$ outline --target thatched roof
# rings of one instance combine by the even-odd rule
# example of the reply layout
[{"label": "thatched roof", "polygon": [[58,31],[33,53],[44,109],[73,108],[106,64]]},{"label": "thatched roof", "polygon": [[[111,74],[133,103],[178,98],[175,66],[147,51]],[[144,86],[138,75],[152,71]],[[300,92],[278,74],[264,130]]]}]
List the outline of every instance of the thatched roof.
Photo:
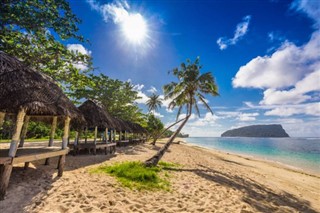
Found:
[{"label": "thatched roof", "polygon": [[106,111],[104,106],[96,101],[88,100],[78,107],[84,116],[87,123],[87,127],[90,128],[95,128],[96,126],[101,129],[108,128],[115,128],[116,124],[113,117]]},{"label": "thatched roof", "polygon": [[0,52],[0,111],[8,113],[16,113],[23,107],[26,111],[27,115],[36,116],[69,116],[73,119],[84,119],[80,112],[68,98],[54,81],[48,76],[27,66],[16,58],[9,55],[1,51]]},{"label": "thatched roof", "polygon": [[114,118],[116,125],[115,129],[119,131],[125,131],[132,132],[132,129],[131,129],[129,124],[125,121],[119,118],[114,117]]},{"label": "thatched roof", "polygon": [[127,122],[131,129],[133,133],[145,133],[146,131],[142,126],[136,123],[131,122],[127,121]]}]

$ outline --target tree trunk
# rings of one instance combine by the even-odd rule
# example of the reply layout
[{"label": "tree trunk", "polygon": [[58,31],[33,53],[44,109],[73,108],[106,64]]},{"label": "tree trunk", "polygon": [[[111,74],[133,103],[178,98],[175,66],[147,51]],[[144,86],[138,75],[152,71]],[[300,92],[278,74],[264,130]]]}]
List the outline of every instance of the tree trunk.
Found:
[{"label": "tree trunk", "polygon": [[172,124],[164,130],[155,138],[154,139],[152,143],[150,144],[155,145],[157,140],[169,129],[175,125],[186,119],[187,118],[182,118],[184,119],[181,119],[178,121]]},{"label": "tree trunk", "polygon": [[174,133],[169,139],[167,143],[152,157],[144,162],[144,165],[147,167],[156,166],[164,154],[168,149],[169,147],[172,143],[176,137],[180,132],[184,126],[187,122],[190,116],[190,113],[184,120],[184,121]]}]

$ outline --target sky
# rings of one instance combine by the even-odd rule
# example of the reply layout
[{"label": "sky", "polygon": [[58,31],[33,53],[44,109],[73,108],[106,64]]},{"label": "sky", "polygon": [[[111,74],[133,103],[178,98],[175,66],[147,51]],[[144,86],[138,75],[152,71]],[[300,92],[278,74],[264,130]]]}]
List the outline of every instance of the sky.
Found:
[{"label": "sky", "polygon": [[[116,1],[94,0],[70,0],[71,10],[83,21],[79,26],[79,33],[89,40],[90,44],[72,40],[67,43],[69,49],[76,50],[92,56],[96,74],[102,73],[110,77],[131,82],[142,98],[136,101],[143,111],[147,113],[145,102],[153,92],[163,96],[162,86],[172,81],[178,81],[167,72],[179,66],[189,58],[192,62],[199,56],[203,67],[201,72],[212,72],[218,86],[220,97],[205,96],[214,114],[209,113],[201,105],[201,116],[192,115],[182,132],[194,137],[220,136],[226,130],[243,126],[258,124],[281,124],[291,137],[320,137],[320,2],[316,0],[296,0],[292,1],[280,0],[176,0]],[[167,126],[176,120],[177,109],[168,110],[167,106],[170,100],[165,100],[161,109],[154,114]]]}]

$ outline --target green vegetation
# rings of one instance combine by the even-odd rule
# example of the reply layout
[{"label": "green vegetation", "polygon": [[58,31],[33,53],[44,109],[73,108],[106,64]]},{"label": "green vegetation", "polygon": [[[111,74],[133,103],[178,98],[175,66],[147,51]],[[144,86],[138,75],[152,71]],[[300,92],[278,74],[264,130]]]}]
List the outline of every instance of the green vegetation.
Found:
[{"label": "green vegetation", "polygon": [[154,145],[156,141],[159,136],[159,135],[162,131],[164,129],[164,125],[159,118],[156,118],[153,114],[149,114],[147,117],[147,123],[146,127],[145,127],[148,132],[148,137],[154,138],[153,139],[153,143]]},{"label": "green vegetation", "polygon": [[170,184],[168,180],[169,174],[166,172],[161,172],[165,169],[177,167],[180,166],[177,164],[164,162],[160,162],[157,167],[144,167],[143,163],[134,161],[135,162],[129,162],[117,163],[111,166],[101,166],[95,169],[90,170],[93,173],[107,173],[117,178],[122,185],[131,189],[146,190],[156,190],[160,189],[165,190],[169,190]]},{"label": "green vegetation", "polygon": [[178,82],[172,82],[163,86],[165,96],[165,100],[172,100],[169,104],[169,109],[173,110],[176,106],[178,108],[177,121],[182,111],[182,110],[186,109],[186,118],[182,120],[181,124],[170,138],[170,139],[156,154],[145,162],[145,166],[156,166],[164,154],[168,149],[174,140],[187,122],[194,110],[200,117],[200,113],[198,103],[202,103],[205,108],[210,112],[213,113],[204,96],[206,94],[214,96],[218,96],[218,88],[214,78],[211,72],[201,73],[202,65],[200,65],[200,60],[198,56],[197,58],[193,63],[187,58],[187,64],[183,63],[180,66],[180,68],[175,68],[170,72],[177,78]]}]

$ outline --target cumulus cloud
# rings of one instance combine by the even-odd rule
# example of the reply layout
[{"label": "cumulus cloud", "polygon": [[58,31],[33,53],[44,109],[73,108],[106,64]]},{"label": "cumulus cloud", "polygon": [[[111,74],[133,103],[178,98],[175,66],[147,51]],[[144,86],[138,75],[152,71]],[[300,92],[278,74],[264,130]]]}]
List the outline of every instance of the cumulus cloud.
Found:
[{"label": "cumulus cloud", "polygon": [[147,89],[147,92],[152,93],[156,93],[158,90],[153,86],[152,85],[148,91]]},{"label": "cumulus cloud", "polygon": [[249,25],[251,18],[252,17],[248,15],[244,17],[241,23],[240,23],[236,26],[236,30],[235,30],[233,38],[227,39],[229,38],[223,37],[218,38],[217,43],[221,51],[227,48],[228,46],[233,45],[234,45],[247,33]]},{"label": "cumulus cloud", "polygon": [[153,112],[154,116],[161,118],[165,116],[163,115],[158,112]]},{"label": "cumulus cloud", "polygon": [[[267,110],[264,115],[281,116],[306,115],[315,116],[319,116],[319,108],[320,74],[320,56],[319,52],[320,46],[320,23],[319,19],[320,15],[320,5],[313,1],[294,1],[290,8],[304,13],[309,17],[314,20],[316,30],[312,34],[308,42],[300,46],[286,40],[272,55],[259,56],[253,59],[239,69],[232,81],[233,87],[254,88],[264,89],[263,98],[259,103],[261,108]],[[268,36],[273,39],[273,33]],[[248,103],[247,106],[252,107],[252,104]]]},{"label": "cumulus cloud", "polygon": [[275,107],[271,110],[265,112],[265,115],[276,116],[287,117],[289,116],[303,114],[315,116],[320,116],[320,103],[307,103],[305,104],[296,105],[286,106],[277,106]]},{"label": "cumulus cloud", "polygon": [[228,119],[233,118],[240,121],[252,121],[256,120],[256,117],[259,116],[259,113],[255,112],[251,113],[246,113],[235,111],[218,111],[217,114],[219,119]]},{"label": "cumulus cloud", "polygon": [[130,8],[129,4],[125,1],[115,1],[112,3],[111,3],[100,5],[97,1],[93,0],[87,0],[87,1],[92,9],[98,11],[102,15],[105,22],[109,22],[110,20],[114,22],[116,24],[120,23],[130,16],[129,15],[128,9],[130,9]]},{"label": "cumulus cloud", "polygon": [[[74,52],[75,54],[80,53],[84,55],[86,55],[90,56],[92,52],[87,49],[81,44],[68,44],[67,47],[68,50]],[[88,67],[86,63],[82,62],[75,62],[77,63],[73,63],[73,66],[80,70],[86,70]]]}]

